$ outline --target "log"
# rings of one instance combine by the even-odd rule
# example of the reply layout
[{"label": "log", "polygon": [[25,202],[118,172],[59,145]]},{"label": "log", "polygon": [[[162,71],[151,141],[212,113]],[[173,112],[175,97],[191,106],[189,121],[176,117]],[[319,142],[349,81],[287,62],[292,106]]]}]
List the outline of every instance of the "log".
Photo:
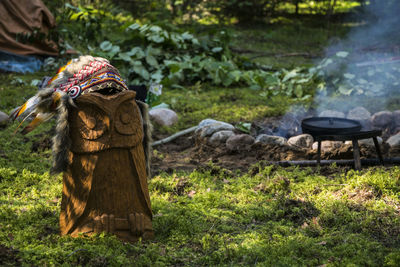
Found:
[{"label": "log", "polygon": [[[317,161],[315,160],[303,160],[301,161],[272,161],[268,162],[269,164],[274,165],[278,165],[284,167],[296,166],[307,167],[313,167],[318,165]],[[336,165],[341,166],[354,166],[354,160],[321,160],[319,165],[323,166],[330,165],[336,163]],[[381,163],[379,159],[361,159],[361,162],[362,166],[374,166],[381,165]],[[395,157],[397,158],[390,158],[384,159],[384,164],[393,165],[395,165],[400,164],[400,157]]]},{"label": "log", "polygon": [[195,131],[198,127],[199,126],[193,126],[193,127],[183,130],[172,135],[166,138],[156,141],[152,143],[152,146],[155,146],[163,144],[170,142],[179,137]]}]

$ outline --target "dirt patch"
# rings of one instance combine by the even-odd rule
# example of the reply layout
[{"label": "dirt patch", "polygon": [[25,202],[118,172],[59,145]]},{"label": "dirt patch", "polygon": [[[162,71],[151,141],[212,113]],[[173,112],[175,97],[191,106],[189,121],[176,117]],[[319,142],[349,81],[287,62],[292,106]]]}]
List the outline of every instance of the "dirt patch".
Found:
[{"label": "dirt patch", "polygon": [[313,154],[305,150],[297,149],[286,146],[258,144],[252,145],[249,150],[243,151],[229,151],[225,146],[221,147],[214,147],[204,144],[196,144],[191,135],[180,137],[169,143],[155,147],[157,151],[153,156],[152,163],[153,175],[163,171],[170,172],[174,170],[186,170],[190,171],[197,168],[206,166],[211,162],[221,167],[231,170],[237,170],[246,171],[252,165],[260,161],[302,160],[312,159]]},{"label": "dirt patch", "polygon": [[32,143],[31,150],[33,152],[39,152],[51,149],[52,145],[52,139],[51,137],[55,135],[55,130],[54,126],[51,130],[43,132],[34,136],[34,140],[37,140]]},{"label": "dirt patch", "polygon": [[[261,161],[291,161],[316,160],[317,155],[317,150],[303,149],[285,145],[270,145],[258,143],[251,146],[249,150],[243,151],[229,151],[225,146],[217,147],[213,147],[203,143],[196,143],[192,135],[190,134],[178,138],[169,143],[155,147],[156,153],[153,154],[152,162],[153,176],[164,171],[170,173],[176,170],[182,170],[191,171],[197,168],[203,167],[211,163],[230,170],[238,170],[247,172],[250,166]],[[341,147],[328,151],[322,153],[321,159],[331,160],[340,159],[353,159],[353,152],[351,144],[343,144]],[[375,147],[360,145],[360,154],[361,158],[377,158]],[[389,157],[389,150],[387,145],[381,145],[381,149],[383,153],[384,157]],[[390,157],[400,156],[400,151],[390,151]]]},{"label": "dirt patch", "polygon": [[0,245],[0,265],[3,266],[21,266],[21,259],[17,256],[18,252],[19,251],[5,246],[1,244]]}]

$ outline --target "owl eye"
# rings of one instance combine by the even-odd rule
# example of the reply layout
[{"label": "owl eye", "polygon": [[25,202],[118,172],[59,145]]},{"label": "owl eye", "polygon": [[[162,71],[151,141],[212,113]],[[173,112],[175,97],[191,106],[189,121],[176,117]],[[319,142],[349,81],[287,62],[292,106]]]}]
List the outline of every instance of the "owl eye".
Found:
[{"label": "owl eye", "polygon": [[142,129],[142,125],[140,117],[140,112],[136,104],[131,100],[123,102],[116,111],[115,122],[115,127],[118,133],[125,135],[137,135],[140,131]]},{"label": "owl eye", "polygon": [[132,119],[130,115],[126,113],[121,113],[120,116],[120,121],[124,124],[128,124]]},{"label": "owl eye", "polygon": [[97,139],[104,135],[108,128],[109,122],[109,118],[100,110],[96,108],[91,108],[89,104],[89,106],[85,106],[82,110],[78,111],[77,115],[78,119],[77,129],[80,133],[80,134],[84,139],[93,140]]}]

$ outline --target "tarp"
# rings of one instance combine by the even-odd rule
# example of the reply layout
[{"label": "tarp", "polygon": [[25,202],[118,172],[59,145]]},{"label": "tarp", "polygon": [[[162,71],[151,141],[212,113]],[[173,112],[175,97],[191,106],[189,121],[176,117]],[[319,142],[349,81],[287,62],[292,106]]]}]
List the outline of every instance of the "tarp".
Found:
[{"label": "tarp", "polygon": [[31,42],[24,43],[17,41],[17,36],[21,36],[21,34],[31,34],[37,32],[47,34],[51,28],[55,27],[55,18],[41,0],[0,0],[0,50],[19,55],[37,55],[54,56],[58,55],[58,49],[54,42],[49,41],[44,38],[33,38],[37,40]]},{"label": "tarp", "polygon": [[43,60],[40,59],[34,56],[28,56],[13,54],[8,52],[2,51],[0,51],[0,70],[8,72],[20,72],[18,73],[34,72],[40,70],[43,64]]}]

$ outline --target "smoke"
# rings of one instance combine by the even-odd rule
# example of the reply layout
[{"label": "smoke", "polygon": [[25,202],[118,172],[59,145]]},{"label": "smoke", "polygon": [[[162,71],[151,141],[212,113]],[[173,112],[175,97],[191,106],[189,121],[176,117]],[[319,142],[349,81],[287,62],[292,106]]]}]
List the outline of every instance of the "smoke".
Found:
[{"label": "smoke", "polygon": [[317,64],[316,70],[321,73],[325,81],[325,87],[318,91],[314,99],[313,109],[295,106],[284,115],[276,125],[265,125],[261,133],[283,136],[287,138],[301,133],[301,122],[304,118],[318,116],[321,112],[329,109],[345,113],[359,106],[363,106],[371,113],[387,109],[389,103],[397,96],[400,104],[400,0],[371,0],[364,3],[350,19],[357,25],[352,28],[344,39],[337,41],[325,49],[326,58]]},{"label": "smoke", "polygon": [[[330,59],[322,69],[326,82],[327,90],[319,93],[315,98],[318,112],[330,108],[345,112],[359,105],[363,105],[361,100],[369,99],[374,104],[369,107],[364,105],[367,109],[382,110],[387,108],[390,99],[395,95],[400,95],[400,3],[396,0],[371,0],[359,8],[357,21],[359,25],[351,30],[345,39],[327,48],[325,53]],[[331,92],[338,92],[343,96],[340,100],[333,98]]]}]

